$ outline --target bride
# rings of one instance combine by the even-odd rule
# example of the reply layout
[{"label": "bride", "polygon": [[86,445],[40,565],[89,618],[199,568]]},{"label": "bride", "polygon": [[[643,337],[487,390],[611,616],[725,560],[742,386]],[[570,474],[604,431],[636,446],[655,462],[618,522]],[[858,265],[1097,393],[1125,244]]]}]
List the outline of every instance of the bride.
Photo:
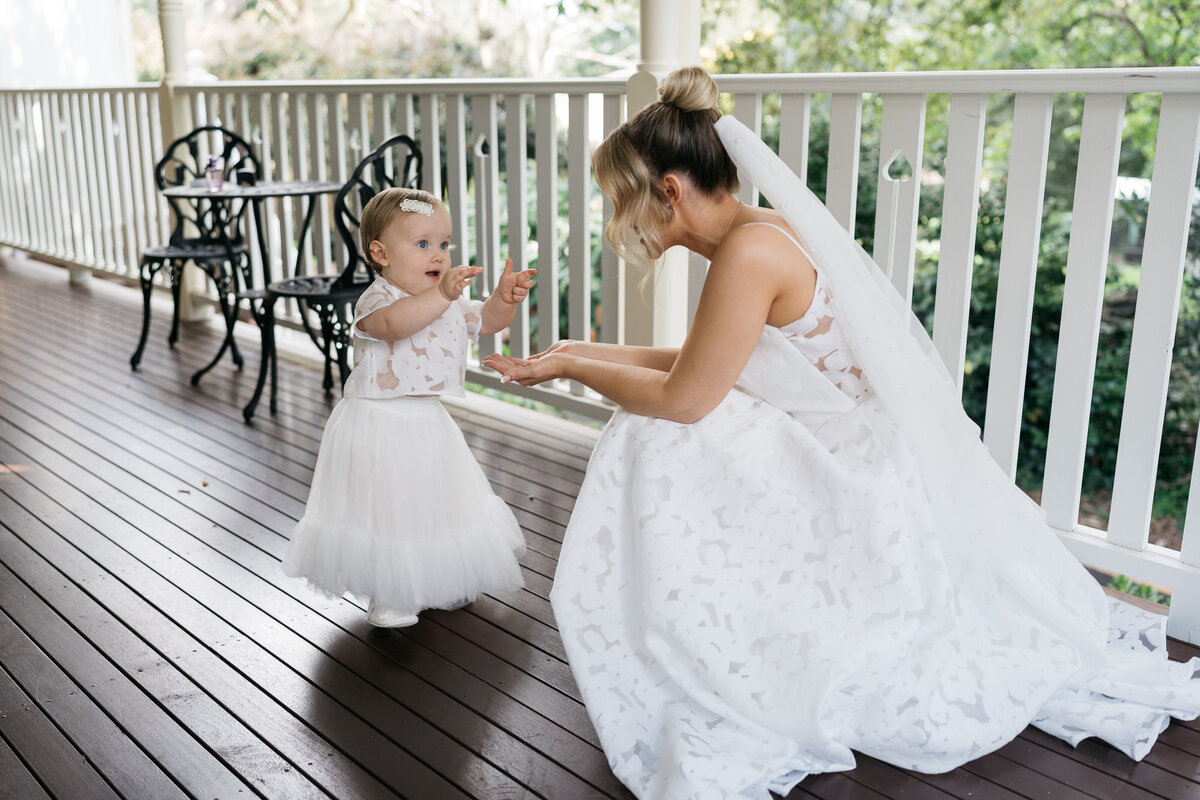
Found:
[{"label": "bride", "polygon": [[[565,341],[528,360],[491,355],[485,363],[523,386],[561,377],[582,382],[620,405],[594,452],[565,537],[551,599],[574,675],[614,773],[640,798],[761,798],[788,791],[808,774],[854,768],[854,750],[924,773],[947,771],[1004,745],[1031,723],[1072,743],[1096,735],[1139,760],[1173,716],[1190,719],[1200,714],[1200,663],[1169,663],[1159,619],[1108,598],[985,451],[926,335],[878,269],[803,185],[751,131],[716,110],[717,87],[703,70],[688,67],[667,77],[660,98],[612,133],[594,152],[594,175],[615,208],[605,235],[627,261],[647,263],[678,244],[711,260],[693,324],[680,350]],[[735,198],[739,167],[775,208],[746,207]]]}]

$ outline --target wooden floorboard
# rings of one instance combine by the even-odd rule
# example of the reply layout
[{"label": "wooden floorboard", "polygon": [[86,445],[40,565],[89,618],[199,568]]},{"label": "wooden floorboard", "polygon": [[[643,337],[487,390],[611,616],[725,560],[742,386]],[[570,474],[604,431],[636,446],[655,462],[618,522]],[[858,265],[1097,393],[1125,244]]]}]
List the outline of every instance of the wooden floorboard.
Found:
[{"label": "wooden floorboard", "polygon": [[[220,341],[212,324],[188,324],[176,349],[165,346],[169,307],[158,297],[150,340],[138,372],[127,366],[142,314],[138,292],[110,281],[69,288],[64,271],[24,261],[0,270],[0,797],[550,798],[629,797],[607,766],[568,666],[548,600],[558,553],[596,434],[576,435],[474,402],[448,404],[476,458],[522,526],[530,549],[521,561],[526,588],[451,612],[427,611],[415,628],[382,631],[367,625],[359,602],[317,594],[279,569],[289,535],[303,509],[324,423],[337,398],[320,391],[320,372],[304,359],[281,360],[279,410],[244,424],[239,412],[252,390],[259,358],[253,328],[245,326],[243,371],[224,361],[193,388],[188,381]],[[833,799],[1193,798],[1200,800],[1200,723],[1174,723],[1140,764],[1093,740],[1071,747],[1031,727],[1003,749],[942,776],[912,773],[862,755],[854,771],[806,778],[789,797]],[[1200,656],[1200,649],[1172,641],[1172,657]]]}]

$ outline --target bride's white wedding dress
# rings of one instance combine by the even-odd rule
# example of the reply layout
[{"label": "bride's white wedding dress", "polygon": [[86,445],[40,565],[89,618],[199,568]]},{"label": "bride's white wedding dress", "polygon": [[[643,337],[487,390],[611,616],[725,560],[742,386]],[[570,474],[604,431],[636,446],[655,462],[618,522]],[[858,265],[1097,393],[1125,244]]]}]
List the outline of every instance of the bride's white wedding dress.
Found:
[{"label": "bride's white wedding dress", "polygon": [[[785,793],[807,774],[854,768],[853,749],[909,769],[943,772],[1000,747],[1031,723],[1072,742],[1098,735],[1135,758],[1143,756],[1172,715],[1193,719],[1200,711],[1200,681],[1192,680],[1195,665],[1167,663],[1161,619],[1108,599],[1044,523],[1039,509],[994,465],[936,367],[862,256],[794,212],[816,213],[794,184],[770,188],[782,170],[760,141],[733,119],[717,123],[731,154],[798,232],[820,276],[813,304],[801,318],[782,328],[767,327],[734,389],[715,410],[691,426],[617,411],[596,447],[564,541],[551,598],[570,664],[615,774],[641,798],[767,797],[768,790]],[[866,311],[851,306],[841,295],[852,292]]]}]

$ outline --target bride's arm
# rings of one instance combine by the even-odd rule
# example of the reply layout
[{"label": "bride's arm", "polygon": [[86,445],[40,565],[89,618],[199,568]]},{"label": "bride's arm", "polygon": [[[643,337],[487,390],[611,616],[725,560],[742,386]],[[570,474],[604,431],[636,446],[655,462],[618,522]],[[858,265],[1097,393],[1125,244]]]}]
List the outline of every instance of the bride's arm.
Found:
[{"label": "bride's arm", "polygon": [[644,367],[665,372],[671,369],[679,353],[679,348],[639,346],[569,340],[563,340],[543,352],[530,357],[534,360],[544,357],[552,353],[562,353],[600,361]]},{"label": "bride's arm", "polygon": [[744,367],[758,341],[775,298],[779,295],[788,271],[780,265],[792,260],[779,247],[742,227],[731,232],[711,263],[692,327],[670,370],[666,372],[641,365],[600,360],[567,353],[547,353],[535,360],[492,363],[508,379],[530,386],[552,378],[569,378],[585,384],[631,412],[691,423],[708,414],[724,399]]}]

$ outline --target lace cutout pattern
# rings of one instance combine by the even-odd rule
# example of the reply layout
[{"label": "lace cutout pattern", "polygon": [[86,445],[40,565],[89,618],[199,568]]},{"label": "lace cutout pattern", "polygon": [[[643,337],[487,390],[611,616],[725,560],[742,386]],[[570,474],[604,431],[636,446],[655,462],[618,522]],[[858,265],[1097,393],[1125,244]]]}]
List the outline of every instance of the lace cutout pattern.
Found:
[{"label": "lace cutout pattern", "polygon": [[856,365],[853,355],[843,340],[838,322],[833,312],[829,290],[824,286],[819,272],[812,302],[808,310],[798,319],[780,328],[788,340],[841,391],[856,402],[860,402],[870,394],[870,388],[861,368]]},{"label": "lace cutout pattern", "polygon": [[482,323],[482,302],[459,299],[427,327],[404,339],[389,342],[375,339],[361,329],[358,324],[367,316],[387,307],[407,294],[380,277],[364,293],[356,306],[353,330],[354,369],[345,387],[344,395],[377,399],[411,395],[464,395],[466,345],[478,338]]}]

